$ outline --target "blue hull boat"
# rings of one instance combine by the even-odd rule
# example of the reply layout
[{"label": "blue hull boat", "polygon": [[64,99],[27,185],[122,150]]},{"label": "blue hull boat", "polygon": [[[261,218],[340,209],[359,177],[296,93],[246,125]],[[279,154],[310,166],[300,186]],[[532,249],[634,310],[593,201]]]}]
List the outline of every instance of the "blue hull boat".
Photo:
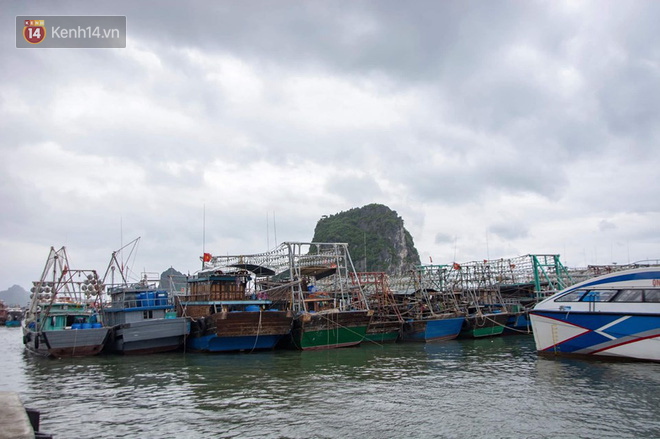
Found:
[{"label": "blue hull boat", "polygon": [[460,332],[465,318],[463,317],[452,317],[450,318],[427,319],[421,320],[408,320],[403,324],[402,339],[405,341],[427,342],[449,340],[456,338]]}]

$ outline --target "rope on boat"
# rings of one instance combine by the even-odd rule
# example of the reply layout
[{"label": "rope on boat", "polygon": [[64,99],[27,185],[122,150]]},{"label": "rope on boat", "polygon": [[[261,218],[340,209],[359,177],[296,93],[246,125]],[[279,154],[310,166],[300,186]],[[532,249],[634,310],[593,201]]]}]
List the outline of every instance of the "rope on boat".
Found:
[{"label": "rope on boat", "polygon": [[259,321],[257,329],[257,333],[255,339],[255,341],[252,349],[251,349],[249,353],[252,353],[256,347],[257,345],[260,332],[260,331],[262,327],[262,315],[263,311],[260,307],[259,316]]},{"label": "rope on boat", "polygon": [[529,329],[529,324],[528,326],[528,330],[526,331],[516,329],[512,327],[509,327],[504,324],[502,324],[493,319],[492,319],[486,315],[483,315],[484,319],[488,320],[496,324],[496,325],[504,327],[506,329],[517,332],[525,334],[530,334],[531,332]]}]

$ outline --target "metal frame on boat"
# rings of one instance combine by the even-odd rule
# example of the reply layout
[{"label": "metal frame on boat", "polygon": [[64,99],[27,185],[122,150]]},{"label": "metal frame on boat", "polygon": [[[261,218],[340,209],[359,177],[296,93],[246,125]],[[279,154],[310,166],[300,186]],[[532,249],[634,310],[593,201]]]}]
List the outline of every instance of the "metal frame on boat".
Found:
[{"label": "metal frame on boat", "polygon": [[61,357],[73,357],[99,354],[103,348],[111,329],[103,326],[98,311],[100,304],[100,297],[104,287],[95,270],[83,270],[71,269],[64,246],[56,251],[52,246],[46,264],[40,279],[34,282],[31,292],[31,303],[23,323],[23,341],[27,350],[38,355]]}]

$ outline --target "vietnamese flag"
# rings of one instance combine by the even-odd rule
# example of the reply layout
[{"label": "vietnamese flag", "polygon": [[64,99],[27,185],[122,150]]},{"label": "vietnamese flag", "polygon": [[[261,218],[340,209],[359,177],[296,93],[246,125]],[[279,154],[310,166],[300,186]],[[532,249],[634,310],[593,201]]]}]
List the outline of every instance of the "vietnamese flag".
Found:
[{"label": "vietnamese flag", "polygon": [[210,262],[212,257],[213,256],[209,253],[204,253],[203,256],[203,262]]}]

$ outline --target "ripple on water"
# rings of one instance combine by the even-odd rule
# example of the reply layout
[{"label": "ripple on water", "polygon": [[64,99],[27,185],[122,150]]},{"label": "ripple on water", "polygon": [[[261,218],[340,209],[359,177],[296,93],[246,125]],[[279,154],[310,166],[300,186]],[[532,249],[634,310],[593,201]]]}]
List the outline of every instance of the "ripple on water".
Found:
[{"label": "ripple on water", "polygon": [[187,438],[209,437],[322,438],[353,437],[367,438],[432,437],[456,438],[471,437],[660,437],[660,365],[645,363],[616,363],[540,358],[535,354],[531,337],[519,336],[429,344],[367,345],[352,349],[311,352],[285,351],[230,355],[209,355],[176,353],[137,357],[103,356],[89,358],[50,360],[24,354],[19,333],[0,327],[0,343],[2,347],[0,389],[17,391],[26,404],[42,411],[42,429],[61,437],[166,437]]}]

